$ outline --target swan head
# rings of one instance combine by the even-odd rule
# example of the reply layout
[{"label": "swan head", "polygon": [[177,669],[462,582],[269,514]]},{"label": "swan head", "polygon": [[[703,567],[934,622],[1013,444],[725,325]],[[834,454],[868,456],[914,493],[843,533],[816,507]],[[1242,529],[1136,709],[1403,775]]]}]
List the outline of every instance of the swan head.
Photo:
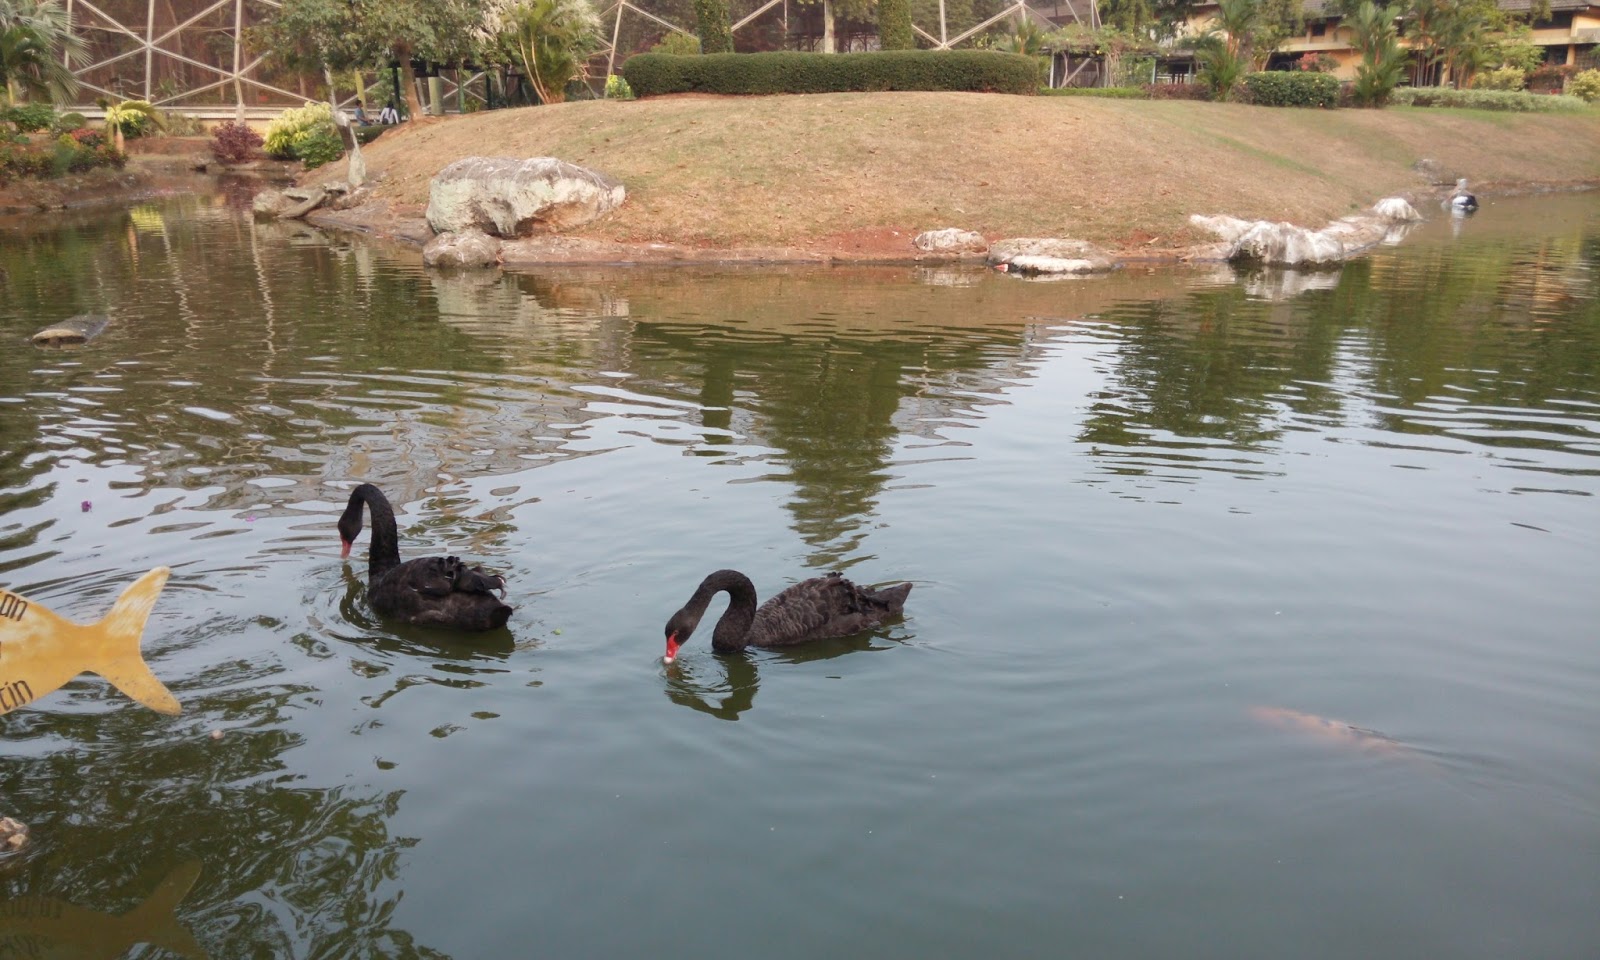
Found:
[{"label": "swan head", "polygon": [[665,640],[665,652],[662,663],[671,664],[676,660],[680,648],[687,640],[698,624],[700,617],[683,608],[673,615],[667,623],[664,630]]},{"label": "swan head", "polygon": [[1459,194],[1463,194],[1467,192],[1467,178],[1461,178],[1456,181],[1455,191]]}]

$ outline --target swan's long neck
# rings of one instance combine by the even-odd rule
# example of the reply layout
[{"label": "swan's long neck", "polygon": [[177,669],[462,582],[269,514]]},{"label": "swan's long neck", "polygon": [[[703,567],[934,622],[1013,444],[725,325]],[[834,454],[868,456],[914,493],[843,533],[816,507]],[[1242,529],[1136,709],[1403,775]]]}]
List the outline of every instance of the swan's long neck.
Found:
[{"label": "swan's long neck", "polygon": [[730,598],[729,606],[717,623],[712,636],[712,646],[716,651],[733,652],[742,650],[748,645],[757,607],[755,589],[749,578],[735,570],[726,569],[715,572],[705,578],[697,589],[685,608],[697,623],[716,593],[726,591]]},{"label": "swan's long neck", "polygon": [[400,564],[396,523],[391,505],[379,489],[370,484],[361,484],[353,490],[342,522],[341,527],[353,517],[354,530],[359,533],[361,523],[361,510],[364,502],[371,515],[372,536],[369,551],[369,581],[392,569]]}]

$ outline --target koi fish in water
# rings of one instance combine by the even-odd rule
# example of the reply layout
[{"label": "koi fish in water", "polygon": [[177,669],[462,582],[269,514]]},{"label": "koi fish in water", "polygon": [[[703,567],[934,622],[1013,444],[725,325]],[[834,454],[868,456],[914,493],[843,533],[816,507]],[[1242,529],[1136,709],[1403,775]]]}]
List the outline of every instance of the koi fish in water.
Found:
[{"label": "koi fish in water", "polygon": [[1405,745],[1379,732],[1335,720],[1280,707],[1256,706],[1250,708],[1250,715],[1258,721],[1275,728],[1313,736],[1326,742],[1375,754],[1399,756],[1412,753]]},{"label": "koi fish in water", "polygon": [[179,956],[205,960],[206,952],[178,922],[174,912],[201,873],[200,861],[191,861],[176,868],[144,903],[124,915],[110,915],[51,898],[28,896],[0,902],[0,956],[68,958],[121,957],[138,944],[153,944]]},{"label": "koi fish in water", "polygon": [[43,698],[86,670],[100,675],[128,697],[162,714],[177,715],[181,706],[162,683],[151,673],[140,652],[140,639],[148,617],[171,572],[161,566],[144,575],[121,594],[106,617],[97,623],[81,624],[65,619],[39,604],[0,589],[0,715]]}]

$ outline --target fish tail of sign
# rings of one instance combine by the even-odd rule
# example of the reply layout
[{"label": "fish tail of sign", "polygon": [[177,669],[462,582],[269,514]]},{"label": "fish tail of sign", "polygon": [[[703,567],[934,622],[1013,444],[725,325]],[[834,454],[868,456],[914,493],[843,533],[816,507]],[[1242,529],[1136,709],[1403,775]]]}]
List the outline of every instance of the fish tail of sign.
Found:
[{"label": "fish tail of sign", "polygon": [[193,860],[181,864],[168,875],[146,901],[122,918],[123,925],[138,932],[139,941],[150,943],[176,954],[196,960],[207,960],[208,956],[205,950],[177,920],[176,910],[201,874],[201,861]]},{"label": "fish tail of sign", "polygon": [[92,652],[88,668],[103,677],[128,697],[157,712],[168,715],[177,715],[181,709],[175,698],[151,672],[140,651],[140,639],[147,619],[170,574],[170,568],[157,567],[124,590],[105,619],[98,624],[100,650]]}]

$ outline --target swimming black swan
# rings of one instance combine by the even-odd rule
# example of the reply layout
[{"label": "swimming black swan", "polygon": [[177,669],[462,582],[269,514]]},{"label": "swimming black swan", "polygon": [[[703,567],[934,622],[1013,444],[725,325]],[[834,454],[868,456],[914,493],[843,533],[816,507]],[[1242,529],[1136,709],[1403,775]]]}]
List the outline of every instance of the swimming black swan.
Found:
[{"label": "swimming black swan", "polygon": [[1463,178],[1457,181],[1456,188],[1447,202],[1448,206],[1454,212],[1470,213],[1478,209],[1479,204],[1475,196],[1467,191],[1467,180]]},{"label": "swimming black swan", "polygon": [[414,624],[480,631],[503,627],[514,609],[502,602],[506,582],[502,577],[484,572],[480,566],[469,567],[457,557],[430,557],[400,562],[396,525],[392,507],[378,488],[365,482],[354,489],[338,525],[343,547],[342,557],[348,557],[354,541],[361,531],[363,503],[371,511],[372,521],[367,597],[374,610],[385,617]]},{"label": "swimming black swan", "polygon": [[881,590],[860,587],[836,573],[796,583],[757,608],[755,588],[749,578],[737,571],[725,568],[708,575],[685,605],[670,618],[665,627],[667,664],[675,660],[678,650],[695,629],[715,593],[727,591],[731,602],[712,633],[712,647],[719,652],[739,652],[748,646],[781,647],[819,639],[846,636],[866,630],[891,617],[899,615],[912,586],[909,582]]}]

